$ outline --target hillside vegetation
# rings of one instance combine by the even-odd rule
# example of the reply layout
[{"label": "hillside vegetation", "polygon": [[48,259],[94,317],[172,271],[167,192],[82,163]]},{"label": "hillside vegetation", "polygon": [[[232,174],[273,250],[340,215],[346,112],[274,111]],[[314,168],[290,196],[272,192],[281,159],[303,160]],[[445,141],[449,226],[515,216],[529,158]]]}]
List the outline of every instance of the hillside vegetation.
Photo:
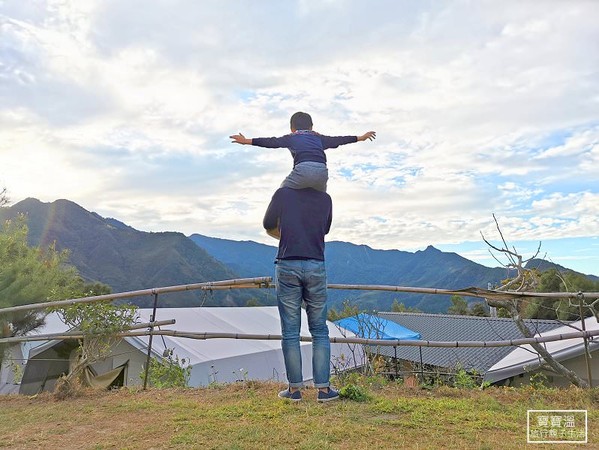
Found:
[{"label": "hillside vegetation", "polygon": [[67,448],[72,449],[161,449],[174,448],[197,449],[448,449],[556,449],[556,445],[526,444],[526,418],[528,409],[588,409],[589,444],[577,446],[559,446],[559,448],[599,448],[599,391],[571,388],[564,390],[521,388],[490,388],[483,391],[441,387],[427,390],[392,384],[370,387],[371,399],[364,402],[344,400],[322,404],[315,402],[315,390],[304,390],[304,400],[297,404],[278,399],[275,394],[282,385],[270,383],[242,382],[233,385],[196,389],[138,391],[126,389],[109,392],[85,392],[77,398],[58,402],[49,393],[34,397],[14,396],[0,397],[0,448],[21,449]]},{"label": "hillside vegetation", "polygon": [[[66,249],[70,252],[69,262],[76,267],[81,276],[88,281],[99,281],[111,287],[113,292],[118,292],[235,278],[236,274],[196,245],[183,234],[174,232],[155,233],[141,232],[112,219],[106,219],[67,200],[58,200],[52,203],[43,203],[35,199],[27,199],[7,208],[0,208],[0,220],[16,217],[19,212],[26,213],[29,230],[29,244],[45,246],[55,242],[58,250]],[[202,305],[243,306],[251,296],[246,292],[237,292],[234,297],[229,293],[217,293],[205,297],[195,291],[160,296],[160,306],[197,306]],[[140,306],[151,306],[151,297],[133,300]]]}]

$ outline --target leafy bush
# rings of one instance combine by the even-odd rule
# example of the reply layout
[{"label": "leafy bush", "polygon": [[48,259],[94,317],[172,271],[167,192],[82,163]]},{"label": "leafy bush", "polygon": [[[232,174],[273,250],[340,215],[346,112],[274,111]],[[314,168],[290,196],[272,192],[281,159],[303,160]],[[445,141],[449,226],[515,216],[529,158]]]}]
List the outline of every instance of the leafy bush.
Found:
[{"label": "leafy bush", "polygon": [[478,375],[475,372],[471,374],[464,369],[460,367],[456,372],[454,378],[454,387],[464,389],[473,389],[478,387],[477,378]]},{"label": "leafy bush", "polygon": [[364,402],[368,401],[372,398],[368,393],[364,387],[354,384],[349,384],[342,387],[339,391],[340,397],[349,399],[355,401],[360,402]]},{"label": "leafy bush", "polygon": [[539,389],[546,389],[547,387],[548,380],[547,376],[543,373],[542,372],[538,372],[530,376],[530,383],[531,387],[538,390]]},{"label": "leafy bush", "polygon": [[[148,374],[148,381],[151,386],[158,388],[186,387],[189,381],[191,371],[191,367],[185,358],[179,359],[178,355],[173,355],[172,349],[168,349],[167,356],[160,360],[156,358],[151,358]],[[145,367],[140,374],[140,378],[145,382]]]}]

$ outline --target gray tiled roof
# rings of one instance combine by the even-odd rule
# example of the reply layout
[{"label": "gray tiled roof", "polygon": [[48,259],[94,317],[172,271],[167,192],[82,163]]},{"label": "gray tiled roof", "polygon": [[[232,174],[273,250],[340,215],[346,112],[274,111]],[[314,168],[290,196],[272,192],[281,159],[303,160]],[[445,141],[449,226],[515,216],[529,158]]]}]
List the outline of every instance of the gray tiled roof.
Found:
[{"label": "gray tiled roof", "polygon": [[[380,316],[421,334],[422,340],[439,341],[491,341],[515,339],[523,337],[513,320],[508,318],[499,318],[438,314],[379,312]],[[455,348],[421,347],[423,363],[441,367],[452,368],[460,366],[466,369],[474,369],[482,375],[494,364],[512,351],[514,347],[506,347],[466,348]],[[524,321],[533,333],[543,332],[562,326],[563,322],[551,320],[541,320],[529,319]],[[397,347],[397,358],[420,363],[419,347]],[[380,347],[379,353],[391,356],[395,356],[394,347]]]}]

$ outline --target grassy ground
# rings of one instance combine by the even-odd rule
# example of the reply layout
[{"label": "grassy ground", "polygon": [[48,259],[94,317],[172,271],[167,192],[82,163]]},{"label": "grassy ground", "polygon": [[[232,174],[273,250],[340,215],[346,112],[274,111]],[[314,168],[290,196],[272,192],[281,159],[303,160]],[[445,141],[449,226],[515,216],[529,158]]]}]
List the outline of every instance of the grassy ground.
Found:
[{"label": "grassy ground", "polygon": [[[392,384],[368,387],[370,400],[363,402],[343,400],[322,404],[315,402],[315,389],[305,389],[303,401],[296,404],[276,398],[276,393],[282,386],[278,384],[247,382],[231,385],[199,389],[137,390],[125,389],[109,392],[85,391],[75,398],[59,401],[48,393],[31,398],[23,396],[0,396],[0,448],[15,449],[164,449],[169,448],[202,449],[500,449],[599,449],[599,388],[588,391],[572,388],[566,390],[491,388],[481,391],[443,387],[427,390]],[[526,444],[526,417],[528,409],[588,409],[589,444],[576,446],[561,444]]]}]

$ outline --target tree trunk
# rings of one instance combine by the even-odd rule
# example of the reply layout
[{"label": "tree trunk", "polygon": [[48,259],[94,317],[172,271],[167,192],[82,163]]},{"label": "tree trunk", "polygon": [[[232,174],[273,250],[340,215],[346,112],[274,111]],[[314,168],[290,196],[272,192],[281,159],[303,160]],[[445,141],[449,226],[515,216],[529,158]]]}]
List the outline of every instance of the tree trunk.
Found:
[{"label": "tree trunk", "polygon": [[[582,388],[589,388],[591,385],[581,378],[574,372],[567,368],[557,361],[555,359],[545,348],[541,343],[530,343],[531,347],[542,357],[546,364],[550,367],[557,373],[567,379],[576,386]],[[525,338],[530,338],[534,337],[534,335],[526,325],[522,319],[516,305],[511,301],[492,301],[488,300],[489,305],[497,307],[505,307],[509,312],[516,325]]]}]

